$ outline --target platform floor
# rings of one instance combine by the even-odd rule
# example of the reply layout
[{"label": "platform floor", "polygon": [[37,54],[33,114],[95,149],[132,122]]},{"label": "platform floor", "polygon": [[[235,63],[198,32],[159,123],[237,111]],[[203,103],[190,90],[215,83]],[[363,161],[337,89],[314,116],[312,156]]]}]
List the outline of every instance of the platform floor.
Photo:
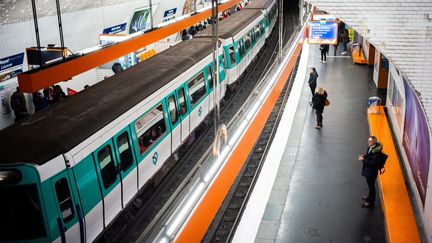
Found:
[{"label": "platform floor", "polygon": [[[361,208],[361,196],[367,194],[367,186],[365,178],[361,176],[361,162],[357,160],[357,155],[365,152],[369,133],[366,110],[368,97],[376,95],[376,89],[372,79],[372,71],[369,67],[354,64],[349,56],[328,56],[326,64],[320,64],[320,53],[317,46],[311,46],[308,61],[308,67],[315,66],[319,74],[318,86],[323,86],[327,92],[331,105],[324,110],[323,129],[318,130],[314,128],[316,117],[314,111],[308,104],[311,98],[311,93],[306,80],[295,117],[293,126],[279,168],[276,180],[274,184],[255,241],[257,242],[386,242],[386,233],[379,195],[374,209]],[[330,47],[330,53],[333,53],[333,47]]]}]

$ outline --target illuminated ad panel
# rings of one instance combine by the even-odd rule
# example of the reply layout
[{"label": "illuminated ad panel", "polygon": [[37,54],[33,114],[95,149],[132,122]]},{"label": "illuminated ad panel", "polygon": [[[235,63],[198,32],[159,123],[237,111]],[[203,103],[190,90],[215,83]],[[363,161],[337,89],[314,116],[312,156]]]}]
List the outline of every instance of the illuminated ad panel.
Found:
[{"label": "illuminated ad panel", "polygon": [[310,21],[308,24],[308,40],[309,44],[332,44],[332,45],[337,43],[338,26],[337,22],[317,21]]}]

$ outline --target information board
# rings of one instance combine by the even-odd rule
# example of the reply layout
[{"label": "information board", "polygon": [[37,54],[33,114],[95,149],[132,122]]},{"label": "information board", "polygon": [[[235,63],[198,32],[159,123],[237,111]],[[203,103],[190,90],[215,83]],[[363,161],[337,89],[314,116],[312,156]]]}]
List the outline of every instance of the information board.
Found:
[{"label": "information board", "polygon": [[308,24],[308,38],[309,44],[337,44],[338,26],[337,22],[317,21],[318,22],[312,21],[311,20]]}]

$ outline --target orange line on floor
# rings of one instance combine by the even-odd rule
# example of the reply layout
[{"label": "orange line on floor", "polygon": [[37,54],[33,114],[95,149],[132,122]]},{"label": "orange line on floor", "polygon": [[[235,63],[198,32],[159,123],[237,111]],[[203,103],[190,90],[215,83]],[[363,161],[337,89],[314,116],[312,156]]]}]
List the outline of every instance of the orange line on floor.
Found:
[{"label": "orange line on floor", "polygon": [[303,42],[297,44],[295,51],[281,75],[271,93],[268,97],[250,126],[248,128],[245,134],[231,155],[220,173],[213,183],[208,189],[206,193],[189,218],[187,223],[176,238],[175,242],[182,243],[200,242],[206,232],[218,210],[230,188],[238,173],[242,167],[262,130],[285,84],[286,83],[300,53]]},{"label": "orange line on floor", "polygon": [[379,176],[379,181],[381,189],[381,196],[386,225],[388,241],[390,243],[413,243],[420,242],[420,238],[414,214],[400,165],[393,140],[388,121],[382,107],[379,107],[380,111],[380,114],[373,114],[368,112],[368,117],[371,135],[376,136],[378,140],[383,144],[383,152],[389,156],[385,166],[385,173]]},{"label": "orange line on floor", "polygon": [[[146,33],[139,36],[88,54],[71,59],[61,63],[54,64],[43,69],[29,71],[18,75],[19,88],[21,92],[32,93],[49,86],[62,81],[66,81],[77,75],[97,67],[149,45],[169,36],[179,32],[197,23],[206,19],[211,16],[211,9],[210,9],[163,27]],[[219,6],[219,13],[239,3],[241,0],[232,0]]]}]

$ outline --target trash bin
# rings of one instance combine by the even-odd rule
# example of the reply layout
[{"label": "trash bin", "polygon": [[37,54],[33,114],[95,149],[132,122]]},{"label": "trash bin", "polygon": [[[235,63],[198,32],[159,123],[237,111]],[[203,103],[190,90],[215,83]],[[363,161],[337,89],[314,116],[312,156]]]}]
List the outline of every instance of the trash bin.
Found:
[{"label": "trash bin", "polygon": [[380,112],[381,100],[382,99],[376,96],[372,96],[374,97],[369,97],[368,102],[368,112],[374,114],[379,114]]}]

